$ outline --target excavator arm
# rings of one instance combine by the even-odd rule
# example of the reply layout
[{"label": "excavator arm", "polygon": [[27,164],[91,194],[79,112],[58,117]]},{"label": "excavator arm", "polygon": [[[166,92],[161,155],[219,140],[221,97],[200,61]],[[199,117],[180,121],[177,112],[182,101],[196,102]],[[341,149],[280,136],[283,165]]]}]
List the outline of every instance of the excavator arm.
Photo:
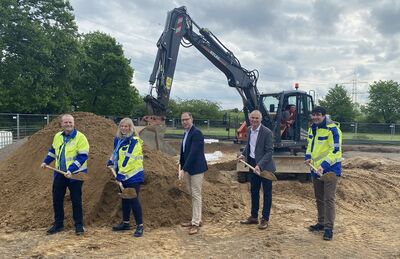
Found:
[{"label": "excavator arm", "polygon": [[[259,98],[259,93],[257,89],[258,70],[253,70],[249,71],[243,68],[239,61],[231,51],[223,45],[213,33],[207,29],[201,28],[195,23],[187,13],[185,6],[174,9],[168,13],[166,24],[163,32],[157,43],[158,50],[155,61],[154,67],[149,80],[150,86],[150,94],[145,97],[146,106],[149,114],[165,118],[167,110],[178,54],[180,46],[187,47],[193,46],[197,49],[212,63],[221,71],[226,75],[229,86],[235,88],[242,98],[246,120],[248,120],[248,113],[256,109],[260,109]],[[268,124],[267,120],[264,124]]]}]

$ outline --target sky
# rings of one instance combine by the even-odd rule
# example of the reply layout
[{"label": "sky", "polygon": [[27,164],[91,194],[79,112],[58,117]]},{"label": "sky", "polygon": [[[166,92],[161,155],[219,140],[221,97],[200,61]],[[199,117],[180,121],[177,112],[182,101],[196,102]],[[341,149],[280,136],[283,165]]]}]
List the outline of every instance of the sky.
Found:
[{"label": "sky", "polygon": [[[338,84],[344,85],[348,91],[351,98],[362,104],[368,101],[368,86],[375,81],[384,80],[393,80],[400,83],[400,1],[391,0],[261,0],[82,0],[71,0],[79,32],[84,33],[99,31],[106,33],[115,38],[123,47],[125,56],[131,60],[131,65],[134,69],[134,85],[142,96],[149,93],[149,77],[152,71],[157,51],[156,44],[164,28],[168,11],[181,6],[187,6],[187,12],[193,21],[201,27],[208,28],[239,60],[242,66],[248,70],[257,69],[260,75],[257,86],[260,92],[269,93],[292,89],[297,82],[303,91],[315,91],[317,99],[324,98],[330,88]],[[242,101],[236,90],[228,86],[225,75],[220,71],[194,47],[186,48],[181,47],[179,54],[171,92],[171,99],[203,99],[218,103],[223,109],[242,108]]]}]

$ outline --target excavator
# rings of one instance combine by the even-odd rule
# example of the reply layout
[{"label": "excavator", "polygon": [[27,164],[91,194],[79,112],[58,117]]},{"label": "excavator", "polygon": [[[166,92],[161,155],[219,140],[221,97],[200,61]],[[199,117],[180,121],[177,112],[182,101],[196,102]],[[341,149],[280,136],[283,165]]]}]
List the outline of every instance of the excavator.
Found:
[{"label": "excavator", "polygon": [[[146,107],[149,115],[145,116],[143,120],[147,126],[139,134],[146,139],[155,139],[152,145],[169,154],[171,149],[162,141],[165,130],[165,120],[180,46],[187,48],[193,46],[226,76],[228,85],[236,90],[241,97],[243,104],[243,109],[245,120],[237,134],[237,142],[246,140],[246,129],[250,125],[249,114],[254,110],[260,110],[262,114],[262,124],[269,128],[274,134],[274,160],[277,166],[277,173],[309,173],[308,169],[304,166],[298,165],[303,163],[303,156],[295,156],[300,152],[304,152],[306,147],[307,131],[310,119],[310,113],[314,104],[312,95],[299,90],[296,83],[296,90],[285,91],[264,94],[260,93],[257,87],[259,73],[256,69],[252,70],[245,69],[233,53],[208,29],[199,27],[188,14],[186,7],[182,6],[168,12],[165,27],[157,43],[158,49],[153,69],[149,79],[150,87],[150,92],[145,98]],[[292,114],[291,125],[283,121],[285,109],[290,106],[295,106],[296,112]],[[238,171],[248,171],[248,169],[238,165]]]}]

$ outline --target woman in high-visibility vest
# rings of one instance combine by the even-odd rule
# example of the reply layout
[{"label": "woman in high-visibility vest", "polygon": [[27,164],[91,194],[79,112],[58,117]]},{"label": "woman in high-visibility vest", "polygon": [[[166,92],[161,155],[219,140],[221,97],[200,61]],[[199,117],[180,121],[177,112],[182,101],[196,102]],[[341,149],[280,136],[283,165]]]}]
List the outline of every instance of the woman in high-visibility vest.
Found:
[{"label": "woman in high-visibility vest", "polygon": [[134,188],[138,197],[131,199],[122,198],[122,206],[123,218],[121,223],[113,226],[113,231],[119,231],[130,230],[130,212],[133,211],[136,224],[136,229],[133,236],[140,237],[143,235],[143,231],[142,210],[139,198],[140,188],[141,185],[144,181],[143,156],[142,147],[143,142],[136,133],[133,122],[130,118],[125,118],[120,121],[114,142],[114,150],[106,166],[113,166],[117,173],[116,178],[117,181],[121,182],[124,188]]}]

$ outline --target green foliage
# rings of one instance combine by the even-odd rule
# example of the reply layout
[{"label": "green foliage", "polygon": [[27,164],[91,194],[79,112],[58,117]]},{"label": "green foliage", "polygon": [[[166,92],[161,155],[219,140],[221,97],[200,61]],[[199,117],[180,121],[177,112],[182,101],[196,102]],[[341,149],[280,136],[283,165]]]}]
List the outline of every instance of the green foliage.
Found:
[{"label": "green foliage", "polygon": [[74,89],[73,104],[76,110],[87,111],[104,115],[122,115],[120,116],[132,115],[135,104],[140,104],[140,97],[136,88],[131,85],[133,70],[129,65],[130,61],[124,57],[122,47],[114,38],[106,34],[99,32],[85,34],[80,41],[81,51],[80,55],[79,74]]},{"label": "green foliage", "polygon": [[330,114],[332,119],[339,122],[349,122],[354,121],[355,115],[356,115],[355,106],[352,102],[344,86],[340,85],[335,85],[335,87],[329,89],[328,93],[324,100],[319,100],[319,105],[326,108],[328,114]]},{"label": "green foliage", "polygon": [[355,103],[355,121],[358,122],[369,122],[368,119],[368,113],[366,105],[361,105],[357,103]]},{"label": "green foliage", "polygon": [[370,100],[367,106],[368,117],[371,122],[378,122],[391,123],[395,122],[400,119],[400,105],[399,107],[400,99],[400,87],[399,83],[391,80],[389,81],[383,81],[375,82],[369,86],[369,98]]},{"label": "green foliage", "polygon": [[179,99],[176,101],[170,100],[169,105],[169,109],[168,118],[180,118],[182,112],[191,112],[195,119],[205,119],[218,120],[222,120],[223,112],[222,112],[218,103],[205,100],[198,100],[194,99],[186,100]]},{"label": "green foliage", "polygon": [[71,80],[74,76],[76,63],[75,56],[77,49],[77,43],[76,39],[77,29],[69,2],[58,0],[53,1],[35,0],[1,0],[0,5],[0,92],[2,97],[0,101],[0,112],[41,113],[56,113],[69,110],[69,94],[71,90]]}]

